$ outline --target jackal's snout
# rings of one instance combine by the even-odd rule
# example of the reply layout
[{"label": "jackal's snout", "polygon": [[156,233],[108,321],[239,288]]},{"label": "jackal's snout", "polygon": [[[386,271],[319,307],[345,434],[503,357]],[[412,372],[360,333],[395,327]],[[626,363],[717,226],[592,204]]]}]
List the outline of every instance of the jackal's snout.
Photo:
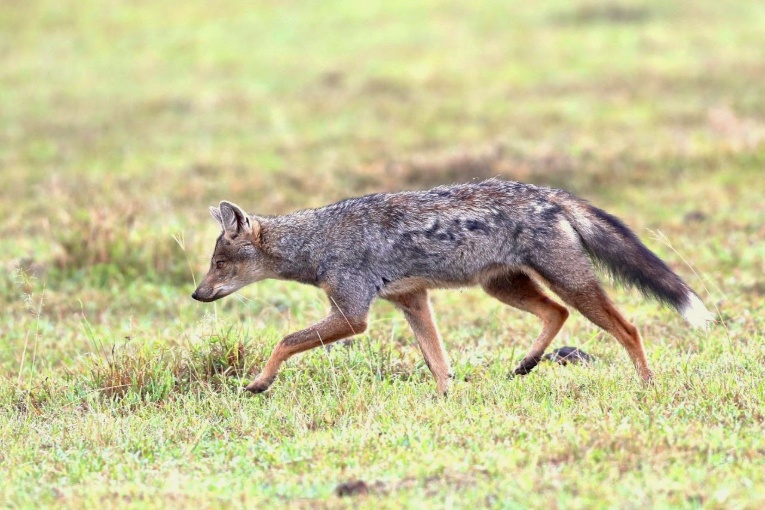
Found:
[{"label": "jackal's snout", "polygon": [[202,302],[207,302],[211,300],[209,296],[203,292],[199,292],[201,291],[198,287],[191,295],[191,297],[195,300]]},{"label": "jackal's snout", "polygon": [[220,292],[208,285],[205,285],[203,281],[191,295],[192,299],[202,302],[210,302],[218,299]]},{"label": "jackal's snout", "polygon": [[196,300],[200,302],[211,302],[216,300],[223,296],[216,292],[200,292],[198,288],[192,293],[191,297]]}]

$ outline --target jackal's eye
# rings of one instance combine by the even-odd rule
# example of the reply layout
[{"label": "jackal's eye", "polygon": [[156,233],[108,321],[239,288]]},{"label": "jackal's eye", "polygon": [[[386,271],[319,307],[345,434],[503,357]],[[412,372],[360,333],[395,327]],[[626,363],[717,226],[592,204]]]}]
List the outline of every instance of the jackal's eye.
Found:
[{"label": "jackal's eye", "polygon": [[225,265],[225,261],[217,261],[216,264],[216,268],[218,269],[222,269]]}]

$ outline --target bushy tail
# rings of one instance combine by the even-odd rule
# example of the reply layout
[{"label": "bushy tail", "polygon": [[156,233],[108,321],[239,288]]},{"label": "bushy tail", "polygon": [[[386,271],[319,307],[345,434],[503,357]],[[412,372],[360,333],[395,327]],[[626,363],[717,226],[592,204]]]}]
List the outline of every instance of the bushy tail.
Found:
[{"label": "bushy tail", "polygon": [[612,215],[577,198],[570,195],[565,199],[556,201],[563,209],[566,217],[580,237],[586,250],[595,263],[604,268],[618,281],[624,284],[638,288],[641,292],[673,307],[694,327],[706,329],[708,322],[714,321],[714,316],[709,312],[695,292],[657,256],[643,244],[635,234],[620,220]]}]

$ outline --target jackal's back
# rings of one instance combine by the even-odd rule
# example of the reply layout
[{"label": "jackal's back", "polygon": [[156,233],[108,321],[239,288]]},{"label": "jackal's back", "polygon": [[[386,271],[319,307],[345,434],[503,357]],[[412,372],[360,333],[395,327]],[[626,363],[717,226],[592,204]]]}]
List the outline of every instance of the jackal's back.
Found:
[{"label": "jackal's back", "polygon": [[526,263],[529,255],[555,243],[561,222],[565,220],[560,206],[547,198],[557,191],[521,183],[493,179],[487,181],[438,187],[431,190],[369,195],[345,200],[322,208],[303,211],[279,218],[281,224],[301,225],[301,242],[299,258],[316,266],[318,279],[324,271],[341,266],[346,270],[369,274],[381,289],[399,280],[419,278],[441,286],[461,285],[475,283],[479,275],[495,267],[520,266]]}]

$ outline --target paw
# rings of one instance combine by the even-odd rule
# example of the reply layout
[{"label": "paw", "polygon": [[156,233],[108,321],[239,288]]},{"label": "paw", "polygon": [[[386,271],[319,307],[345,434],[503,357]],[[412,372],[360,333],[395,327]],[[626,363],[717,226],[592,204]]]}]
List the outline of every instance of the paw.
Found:
[{"label": "paw", "polygon": [[451,387],[451,381],[453,377],[452,373],[447,375],[447,376],[441,379],[437,380],[437,390],[438,394],[442,397],[448,397]]},{"label": "paw", "polygon": [[532,371],[540,361],[540,357],[532,357],[530,358],[524,358],[519,365],[514,371],[514,375],[526,375]]},{"label": "paw", "polygon": [[651,387],[656,385],[656,381],[653,372],[649,369],[646,368],[641,370],[639,374],[644,385]]},{"label": "paw", "polygon": [[521,376],[526,375],[531,372],[532,368],[528,368],[521,366],[519,366],[514,370],[513,375],[516,376]]},{"label": "paw", "polygon": [[258,378],[246,386],[245,389],[250,392],[257,394],[264,392],[271,386],[273,380],[267,380]]}]

